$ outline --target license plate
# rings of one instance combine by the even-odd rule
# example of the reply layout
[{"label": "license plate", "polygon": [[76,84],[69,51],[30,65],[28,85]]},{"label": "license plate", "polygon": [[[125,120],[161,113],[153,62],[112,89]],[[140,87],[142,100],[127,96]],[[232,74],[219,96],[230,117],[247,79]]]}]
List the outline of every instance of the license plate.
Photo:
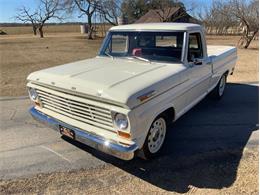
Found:
[{"label": "license plate", "polygon": [[71,138],[71,139],[75,139],[75,132],[72,130],[68,128],[61,126],[60,127],[60,132],[61,134]]}]

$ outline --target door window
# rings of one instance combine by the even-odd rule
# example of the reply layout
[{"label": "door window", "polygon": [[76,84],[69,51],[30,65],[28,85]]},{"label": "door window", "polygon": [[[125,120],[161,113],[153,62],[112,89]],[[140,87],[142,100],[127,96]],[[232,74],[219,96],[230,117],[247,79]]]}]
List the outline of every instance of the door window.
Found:
[{"label": "door window", "polygon": [[126,51],[127,53],[128,47],[128,36],[124,35],[119,35],[115,34],[114,36],[113,34],[109,47],[106,49],[110,51],[106,51],[106,53],[115,54],[113,55],[120,56],[125,55]]},{"label": "door window", "polygon": [[191,33],[189,36],[188,53],[188,62],[193,62],[194,60],[194,59],[198,58],[202,59],[203,57],[203,51],[201,37],[200,33]]}]

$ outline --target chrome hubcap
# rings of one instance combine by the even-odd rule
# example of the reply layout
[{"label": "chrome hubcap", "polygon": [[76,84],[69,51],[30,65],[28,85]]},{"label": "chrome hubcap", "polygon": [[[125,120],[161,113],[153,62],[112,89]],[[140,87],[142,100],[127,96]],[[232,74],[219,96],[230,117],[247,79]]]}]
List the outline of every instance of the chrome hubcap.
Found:
[{"label": "chrome hubcap", "polygon": [[153,122],[153,123],[149,133],[148,140],[148,148],[151,153],[155,153],[158,152],[162,145],[164,141],[166,132],[166,123],[164,119],[162,118],[160,118]]},{"label": "chrome hubcap", "polygon": [[219,86],[219,96],[222,96],[224,92],[226,81],[226,77],[223,75],[221,78]]}]

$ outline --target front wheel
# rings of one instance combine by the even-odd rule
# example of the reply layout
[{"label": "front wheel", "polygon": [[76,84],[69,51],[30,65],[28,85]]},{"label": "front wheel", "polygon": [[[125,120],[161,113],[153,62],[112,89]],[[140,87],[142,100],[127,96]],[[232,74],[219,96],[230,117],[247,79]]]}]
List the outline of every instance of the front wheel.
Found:
[{"label": "front wheel", "polygon": [[140,156],[145,159],[150,159],[158,155],[161,150],[162,147],[166,136],[167,124],[165,117],[161,116],[158,116],[153,122],[150,128],[144,144],[143,147],[140,152],[141,155]]},{"label": "front wheel", "polygon": [[213,90],[210,95],[211,95],[212,98],[217,99],[221,99],[223,97],[226,85],[227,74],[223,74],[219,81],[217,85]]}]

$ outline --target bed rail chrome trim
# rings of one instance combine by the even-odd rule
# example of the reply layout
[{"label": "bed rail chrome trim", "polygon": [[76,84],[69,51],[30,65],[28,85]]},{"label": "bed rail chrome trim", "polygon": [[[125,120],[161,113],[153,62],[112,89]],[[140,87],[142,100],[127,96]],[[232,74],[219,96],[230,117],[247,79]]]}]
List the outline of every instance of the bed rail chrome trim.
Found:
[{"label": "bed rail chrome trim", "polygon": [[134,155],[134,153],[138,148],[138,147],[135,143],[131,145],[124,146],[113,141],[109,140],[106,139],[97,135],[94,135],[86,132],[78,128],[72,126],[68,124],[62,122],[52,117],[50,117],[46,115],[35,109],[35,107],[31,107],[29,111],[33,118],[38,121],[47,125],[55,130],[59,131],[59,126],[67,127],[75,132],[75,140],[76,140],[91,147],[121,159],[124,160],[129,160],[133,159]]}]

